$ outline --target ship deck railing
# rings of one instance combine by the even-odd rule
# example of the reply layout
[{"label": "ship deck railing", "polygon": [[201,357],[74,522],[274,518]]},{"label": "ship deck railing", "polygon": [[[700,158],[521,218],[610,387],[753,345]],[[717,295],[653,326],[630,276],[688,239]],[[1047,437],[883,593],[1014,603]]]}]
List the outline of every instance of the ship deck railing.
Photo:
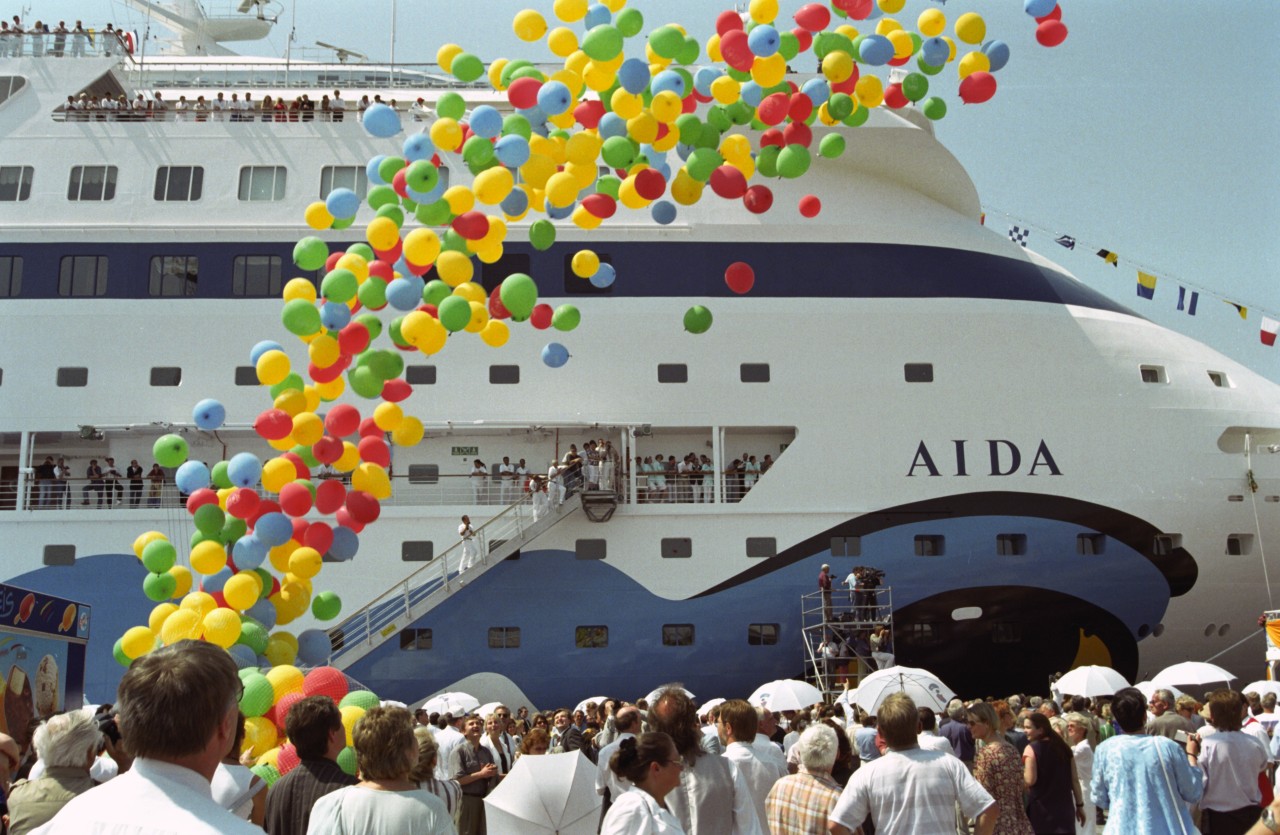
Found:
[{"label": "ship deck railing", "polygon": [[[808,679],[823,692],[828,701],[836,701],[844,691],[856,689],[863,678],[880,667],[870,648],[870,634],[873,629],[883,626],[889,630],[891,647],[893,643],[893,607],[891,586],[857,591],[836,588],[829,592],[818,591],[802,595],[801,602],[804,665]],[[833,641],[837,653],[829,658],[823,651],[826,641]]]}]

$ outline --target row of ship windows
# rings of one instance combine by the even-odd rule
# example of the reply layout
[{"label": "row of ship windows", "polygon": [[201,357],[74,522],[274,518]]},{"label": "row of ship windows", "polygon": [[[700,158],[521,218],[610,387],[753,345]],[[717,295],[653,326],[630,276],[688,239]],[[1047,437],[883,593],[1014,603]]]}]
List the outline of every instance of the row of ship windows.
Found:
[{"label": "row of ship windows", "polygon": [[[70,168],[67,192],[67,200],[81,202],[98,202],[114,200],[117,191],[118,167],[113,165],[77,165]],[[204,181],[204,166],[159,166],[156,171],[153,193],[154,200],[160,202],[193,202],[201,199]],[[237,194],[240,202],[272,202],[285,200],[287,170],[284,166],[245,166],[240,168]],[[368,180],[365,168],[358,166],[324,166],[321,171],[319,199],[323,200],[335,188],[351,188],[362,200],[367,196]],[[0,202],[18,202],[30,199],[34,174],[34,166],[0,165]],[[446,189],[449,181],[449,169],[441,167],[440,181]]]},{"label": "row of ship windows", "polygon": [[[605,625],[587,625],[574,627],[575,647],[581,649],[603,649],[609,646],[609,627]],[[695,642],[695,628],[693,624],[665,624],[661,626],[662,646],[683,647],[693,646]],[[488,648],[493,649],[518,649],[521,645],[521,629],[515,626],[488,627]],[[400,649],[404,651],[420,651],[433,649],[433,631],[429,628],[409,628],[400,631]],[[776,623],[758,623],[747,625],[747,646],[772,646],[778,644],[780,625]]]}]

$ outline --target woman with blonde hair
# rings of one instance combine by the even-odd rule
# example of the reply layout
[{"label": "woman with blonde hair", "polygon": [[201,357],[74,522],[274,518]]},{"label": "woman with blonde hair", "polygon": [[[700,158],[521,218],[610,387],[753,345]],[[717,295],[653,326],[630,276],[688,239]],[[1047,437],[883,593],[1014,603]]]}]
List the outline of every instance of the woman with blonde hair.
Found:
[{"label": "woman with blonde hair", "polygon": [[996,709],[990,704],[979,701],[968,707],[968,722],[974,740],[984,743],[975,756],[973,774],[978,781],[997,802],[999,813],[993,835],[1035,835],[1023,805],[1023,775],[1018,752],[1004,736]]},{"label": "woman with blonde hair", "polygon": [[417,741],[417,761],[409,776],[411,780],[443,801],[456,827],[461,811],[461,786],[454,780],[439,780],[434,777],[439,753],[439,748],[434,735],[428,727],[419,725],[414,728],[414,735]]},{"label": "woman with blonde hair", "polygon": [[1090,787],[1092,776],[1093,750],[1096,744],[1096,735],[1094,723],[1088,715],[1078,712],[1071,712],[1064,717],[1066,724],[1065,734],[1067,742],[1071,747],[1077,776],[1084,804],[1084,823],[1077,819],[1076,830],[1077,835],[1093,835],[1096,831],[1096,808],[1092,802]]}]

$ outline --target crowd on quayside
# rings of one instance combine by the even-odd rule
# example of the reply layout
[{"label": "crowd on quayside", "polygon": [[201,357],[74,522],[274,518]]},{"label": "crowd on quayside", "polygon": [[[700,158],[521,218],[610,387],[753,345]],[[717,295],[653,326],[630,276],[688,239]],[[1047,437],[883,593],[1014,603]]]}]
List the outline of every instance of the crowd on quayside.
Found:
[{"label": "crowd on quayside", "polygon": [[[486,797],[520,784],[521,758],[550,756],[594,776],[576,783],[588,799],[584,831],[705,835],[802,835],[849,832],[925,835],[1013,833],[1191,833],[1258,835],[1280,832],[1273,779],[1280,753],[1275,696],[1218,689],[1196,698],[1156,689],[1149,698],[1132,686],[1096,699],[1064,694],[950,701],[941,712],[916,704],[904,690],[880,695],[870,713],[842,700],[775,712],[741,699],[717,700],[701,707],[676,683],[633,701],[607,697],[541,713],[496,703],[441,713],[386,703],[352,712],[324,693],[300,697],[275,721],[293,745],[266,779],[248,768],[254,757],[241,707],[248,696],[231,656],[208,642],[182,641],[137,658],[120,682],[115,704],[57,714],[33,722],[22,743],[0,734],[0,781],[10,835],[32,833],[269,833],[275,835],[350,833],[489,833],[524,831],[486,819]],[[515,793],[538,794],[547,788],[526,784]]]}]

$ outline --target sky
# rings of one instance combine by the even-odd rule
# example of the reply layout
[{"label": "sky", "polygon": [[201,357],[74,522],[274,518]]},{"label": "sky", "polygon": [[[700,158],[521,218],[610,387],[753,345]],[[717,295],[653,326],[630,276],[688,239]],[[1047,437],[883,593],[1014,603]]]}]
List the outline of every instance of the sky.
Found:
[{"label": "sky", "polygon": [[[1276,275],[1280,260],[1280,160],[1274,150],[1280,122],[1280,73],[1269,63],[1280,6],[1259,0],[1061,0],[1070,35],[1061,46],[1047,50],[1034,41],[1034,21],[1024,13],[1022,0],[909,0],[896,18],[911,30],[921,10],[940,7],[952,22],[963,12],[979,11],[987,20],[987,36],[1008,42],[1013,58],[997,75],[999,92],[981,106],[961,106],[952,85],[945,94],[950,109],[936,133],[972,175],[992,227],[1004,231],[1012,221],[1030,229],[1028,245],[1143,316],[1204,342],[1273,380],[1280,381],[1280,347],[1267,348],[1258,337],[1263,315],[1280,320]],[[233,45],[244,53],[283,55],[291,25],[300,47],[322,41],[363,52],[375,61],[389,59],[393,28],[397,63],[431,63],[440,44],[456,43],[486,60],[501,57],[551,60],[544,44],[524,44],[515,37],[509,22],[520,9],[536,8],[552,20],[551,0],[372,1],[358,5],[334,0],[285,0],[278,26],[266,43]],[[630,0],[645,16],[646,31],[664,23],[679,23],[702,42],[714,31],[714,20],[731,0]],[[34,0],[26,17],[75,17],[141,28],[140,17],[120,0]],[[1176,311],[1179,284],[1201,293],[1195,318]],[[1139,299],[1135,289],[1137,269],[1157,276],[1154,300]],[[781,18],[789,24],[800,0],[780,0]],[[1052,240],[1063,233],[1078,239],[1077,250],[1067,251]],[[1094,254],[1101,247],[1118,254],[1118,266],[1110,267]],[[1244,322],[1224,298],[1249,308]],[[949,66],[939,77],[954,86],[957,77]],[[209,12],[226,13],[236,5],[229,0]],[[638,54],[639,38],[628,41],[628,54]],[[793,65],[812,67],[800,57]]]}]

